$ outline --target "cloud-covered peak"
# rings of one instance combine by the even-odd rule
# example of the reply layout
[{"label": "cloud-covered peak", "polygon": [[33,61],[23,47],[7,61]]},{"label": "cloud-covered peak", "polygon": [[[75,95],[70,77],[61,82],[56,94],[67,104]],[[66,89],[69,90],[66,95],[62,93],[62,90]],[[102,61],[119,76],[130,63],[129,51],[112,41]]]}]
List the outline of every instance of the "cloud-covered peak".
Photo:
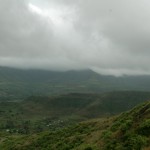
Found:
[{"label": "cloud-covered peak", "polygon": [[150,52],[150,46],[149,42],[150,36],[150,29],[149,31],[150,21],[149,17],[150,15],[150,2],[146,0],[116,0],[112,1],[108,0],[79,0],[75,1],[71,0],[45,0],[44,2],[41,0],[24,0],[20,1],[16,0],[0,0],[0,66],[6,66],[24,68],[33,68],[55,70],[90,69],[102,74],[108,74],[117,75],[128,74],[133,75],[150,74],[149,60]]}]

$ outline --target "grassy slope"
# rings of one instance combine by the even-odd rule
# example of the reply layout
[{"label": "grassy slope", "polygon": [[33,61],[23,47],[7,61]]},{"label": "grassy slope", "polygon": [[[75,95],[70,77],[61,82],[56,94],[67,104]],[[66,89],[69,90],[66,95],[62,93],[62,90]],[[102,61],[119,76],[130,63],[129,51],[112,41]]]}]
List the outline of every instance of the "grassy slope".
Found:
[{"label": "grassy slope", "polygon": [[4,150],[35,150],[33,149],[40,150],[78,150],[111,150],[142,150],[140,149],[148,150],[150,147],[150,101],[142,104],[127,112],[120,115],[119,116],[104,120],[100,119],[93,120],[81,123],[77,125],[53,132],[46,132],[35,135],[25,136],[19,137],[21,136],[15,137],[8,137],[1,142],[0,148]]}]

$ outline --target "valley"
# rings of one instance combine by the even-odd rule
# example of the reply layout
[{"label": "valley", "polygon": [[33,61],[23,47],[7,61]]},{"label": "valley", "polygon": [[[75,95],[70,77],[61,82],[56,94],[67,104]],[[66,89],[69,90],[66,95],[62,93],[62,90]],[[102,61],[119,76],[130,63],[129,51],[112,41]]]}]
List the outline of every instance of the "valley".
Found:
[{"label": "valley", "polygon": [[0,150],[150,150],[150,47],[150,1],[146,0],[78,0],[0,0]]},{"label": "valley", "polygon": [[150,94],[149,89],[149,76],[127,76],[117,77],[100,75],[90,70],[79,71],[59,72],[32,70],[24,70],[5,68],[0,67],[0,72],[0,149],[5,150],[63,150],[129,150],[131,149],[140,150],[144,147],[149,147],[149,120],[150,116],[149,107]]},{"label": "valley", "polygon": [[90,119],[97,118],[103,118],[112,116],[128,110],[132,108],[138,104],[150,99],[150,92],[139,92],[127,91],[121,92],[109,92],[98,94],[84,94],[78,93],[66,94],[58,96],[49,96],[51,97],[43,96],[32,96],[22,101],[4,101],[0,103],[0,131],[5,132],[25,134],[40,132],[46,130],[53,130],[59,128],[65,127],[76,123]]}]

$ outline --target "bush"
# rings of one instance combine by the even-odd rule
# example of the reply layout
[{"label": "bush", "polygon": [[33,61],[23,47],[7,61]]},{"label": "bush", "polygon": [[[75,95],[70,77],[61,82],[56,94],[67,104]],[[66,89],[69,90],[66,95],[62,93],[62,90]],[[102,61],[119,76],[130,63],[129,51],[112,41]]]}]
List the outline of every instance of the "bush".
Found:
[{"label": "bush", "polygon": [[84,149],[85,150],[93,150],[92,147],[89,146]]},{"label": "bush", "polygon": [[139,134],[147,136],[150,136],[150,119],[145,120],[140,126],[139,125],[138,132]]},{"label": "bush", "polygon": [[128,150],[135,150],[133,149],[137,150],[141,150],[141,148],[147,144],[147,139],[144,137],[139,135],[133,134],[134,135],[131,134],[127,136],[129,137],[128,138],[125,143],[124,147]]},{"label": "bush", "polygon": [[102,134],[102,138],[106,139],[110,139],[112,135],[112,132],[108,130],[104,131]]},{"label": "bush", "polygon": [[132,124],[132,120],[126,120],[125,123],[122,124],[120,128],[120,129],[122,132],[126,132],[131,126]]}]

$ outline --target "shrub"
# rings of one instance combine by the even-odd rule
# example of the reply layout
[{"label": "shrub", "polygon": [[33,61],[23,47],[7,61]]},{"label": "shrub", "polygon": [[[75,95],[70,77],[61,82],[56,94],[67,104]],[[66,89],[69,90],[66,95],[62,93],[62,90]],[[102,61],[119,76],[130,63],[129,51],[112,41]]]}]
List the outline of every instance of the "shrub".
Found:
[{"label": "shrub", "polygon": [[112,135],[112,132],[108,130],[104,131],[102,134],[102,138],[106,139],[110,139]]},{"label": "shrub", "polygon": [[85,150],[93,150],[92,147],[89,146],[84,149]]},{"label": "shrub", "polygon": [[131,126],[132,124],[132,120],[126,120],[126,122],[121,125],[120,129],[122,132],[126,132]]},{"label": "shrub", "polygon": [[137,150],[141,150],[141,148],[147,144],[147,139],[144,137],[139,135],[133,134],[134,135],[130,134],[129,133],[128,138],[125,143],[124,146],[127,150],[135,150],[133,149]]},{"label": "shrub", "polygon": [[150,136],[150,119],[145,120],[140,126],[139,125],[138,132],[139,134],[147,136]]}]

